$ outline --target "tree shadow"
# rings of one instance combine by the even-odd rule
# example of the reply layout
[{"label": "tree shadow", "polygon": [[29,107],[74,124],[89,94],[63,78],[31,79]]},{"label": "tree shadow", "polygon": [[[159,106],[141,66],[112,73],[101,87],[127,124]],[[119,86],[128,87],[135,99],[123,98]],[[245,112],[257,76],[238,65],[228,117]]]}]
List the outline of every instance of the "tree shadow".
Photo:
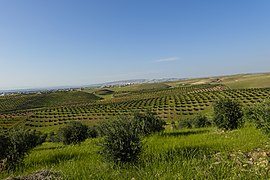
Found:
[{"label": "tree shadow", "polygon": [[39,147],[33,150],[33,151],[37,151],[50,150],[61,149],[65,147],[66,146],[58,146],[56,147]]},{"label": "tree shadow", "polygon": [[196,134],[201,134],[209,132],[209,130],[203,129],[202,130],[198,130],[194,131],[195,130],[184,131],[180,132],[182,131],[174,132],[165,132],[161,135],[164,136],[177,136],[175,137],[180,136],[186,136]]},{"label": "tree shadow", "polygon": [[71,153],[73,154],[67,153],[58,153],[60,154],[55,154],[51,156],[43,161],[41,162],[45,164],[51,164],[49,165],[55,164],[53,165],[58,164],[60,164],[58,163],[63,162],[71,160],[79,157],[81,155],[78,153]]},{"label": "tree shadow", "polygon": [[81,159],[79,158],[84,157],[84,154],[82,153],[66,153],[61,152],[54,154],[41,159],[37,159],[30,161],[32,162],[26,165],[29,168],[37,166],[54,166],[61,163],[65,163],[64,162],[76,159]]},{"label": "tree shadow", "polygon": [[215,150],[210,147],[203,145],[199,145],[201,146],[195,146],[177,147],[169,150],[163,154],[164,156],[164,160],[167,161],[171,161],[175,159],[175,158],[179,158],[187,160],[198,159],[209,158],[212,154],[216,152]]},{"label": "tree shadow", "polygon": [[147,161],[143,160],[142,161],[140,165],[142,166],[146,166],[149,162],[156,164],[154,163],[162,163],[160,164],[167,163],[172,163],[176,161],[190,161],[195,160],[210,159],[214,153],[215,154],[217,152],[213,147],[204,145],[196,145],[192,146],[187,146],[175,147],[159,153],[157,154],[148,154],[143,158],[147,159]]}]

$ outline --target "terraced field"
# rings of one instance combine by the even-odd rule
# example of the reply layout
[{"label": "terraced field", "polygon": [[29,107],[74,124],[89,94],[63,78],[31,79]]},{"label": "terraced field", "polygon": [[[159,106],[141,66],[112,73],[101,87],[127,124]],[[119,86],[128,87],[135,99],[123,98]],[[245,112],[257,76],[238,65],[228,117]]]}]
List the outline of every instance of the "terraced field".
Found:
[{"label": "terraced field", "polygon": [[[89,93],[79,92],[61,92],[61,94],[48,94],[45,96],[34,95],[9,97],[0,102],[1,105],[8,101],[11,106],[1,106],[0,126],[7,128],[20,124],[43,131],[56,128],[71,121],[80,121],[86,124],[94,124],[98,122],[114,118],[120,115],[128,115],[136,111],[144,111],[149,109],[155,112],[162,118],[168,121],[177,120],[191,116],[200,113],[211,114],[211,104],[217,99],[223,97],[234,99],[246,106],[259,102],[270,97],[270,88],[238,89],[232,89],[220,84],[205,84],[203,85],[192,85],[173,88],[159,89],[152,91],[145,91],[143,90],[133,91],[129,94],[121,95],[115,93],[113,98],[101,100],[94,95]],[[43,104],[32,103],[39,99],[43,99]],[[21,110],[17,108],[22,106],[26,104]],[[15,109],[13,112],[11,108]],[[28,104],[30,101],[32,104]]]}]

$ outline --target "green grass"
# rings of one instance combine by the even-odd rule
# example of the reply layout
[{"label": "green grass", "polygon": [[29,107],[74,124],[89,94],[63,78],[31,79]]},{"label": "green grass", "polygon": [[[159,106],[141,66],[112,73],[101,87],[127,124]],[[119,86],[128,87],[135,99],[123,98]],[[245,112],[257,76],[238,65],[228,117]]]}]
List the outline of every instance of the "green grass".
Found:
[{"label": "green grass", "polygon": [[[98,143],[103,139],[89,139],[80,145],[70,146],[63,146],[62,144],[46,143],[34,149],[25,160],[25,166],[14,172],[13,176],[28,174],[38,170],[45,169],[62,172],[64,179],[269,179],[269,157],[264,155],[270,151],[269,139],[252,125],[248,125],[242,129],[226,132],[219,131],[215,128],[211,128],[180,130],[172,130],[168,127],[164,133],[152,135],[143,140],[144,146],[139,162],[135,165],[127,164],[125,166],[117,165],[107,162],[99,155],[99,148]],[[99,88],[85,89],[83,91],[61,92],[42,94],[21,95],[0,97],[0,126],[8,128],[20,124],[25,124],[29,128],[44,132],[57,131],[59,127],[71,121],[79,121],[88,125],[93,125],[101,121],[117,117],[119,115],[127,115],[136,110],[142,111],[148,109],[157,112],[160,117],[166,119],[167,122],[176,121],[193,116],[198,113],[202,113],[211,116],[212,112],[211,103],[220,97],[232,98],[247,106],[261,101],[270,97],[270,89],[257,87],[270,87],[270,73],[265,74],[249,74],[207,78],[200,78],[174,82],[134,85],[123,87],[107,88],[114,91],[105,95]],[[5,172],[0,175],[0,179],[12,175]],[[244,89],[246,88],[256,88],[258,89]],[[266,160],[267,164],[263,164]]]},{"label": "green grass", "polygon": [[[89,139],[80,145],[68,146],[64,146],[60,144],[46,143],[34,149],[25,160],[25,167],[20,170],[16,171],[13,175],[29,174],[37,170],[46,169],[62,172],[64,179],[143,179],[147,180],[150,179],[269,179],[270,175],[265,167],[261,167],[255,163],[259,159],[254,159],[254,163],[246,165],[246,161],[249,159],[246,155],[251,152],[256,152],[256,149],[261,148],[261,151],[269,151],[268,138],[254,127],[249,125],[242,129],[236,130],[229,132],[222,132],[212,128],[185,130],[167,130],[163,133],[150,136],[143,140],[144,146],[139,162],[135,165],[130,164],[122,165],[116,165],[105,161],[98,153],[100,147],[96,145],[103,139]],[[7,177],[8,173],[2,173],[0,178]]]},{"label": "green grass", "polygon": [[224,80],[222,83],[233,89],[248,88],[265,88],[270,87],[270,74],[268,73],[266,74],[260,74],[242,75],[244,76],[229,79],[229,78]]},{"label": "green grass", "polygon": [[210,83],[210,84],[214,83],[214,84],[218,83],[223,84],[233,89],[237,89],[242,88],[240,89],[247,88],[266,88],[270,87],[270,73],[261,73],[257,74],[240,74],[224,76],[209,77],[201,78],[193,78],[184,80],[169,82],[165,83],[173,87],[176,87],[183,86],[183,84],[206,84]]}]

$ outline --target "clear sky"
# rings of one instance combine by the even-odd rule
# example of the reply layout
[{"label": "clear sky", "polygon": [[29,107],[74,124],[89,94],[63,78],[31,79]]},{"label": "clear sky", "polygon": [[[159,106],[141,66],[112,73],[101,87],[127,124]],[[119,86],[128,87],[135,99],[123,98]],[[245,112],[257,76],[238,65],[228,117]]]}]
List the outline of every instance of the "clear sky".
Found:
[{"label": "clear sky", "polygon": [[265,0],[0,0],[0,89],[25,88],[71,85],[83,85],[118,80],[144,78],[193,77],[270,71],[270,0]]}]

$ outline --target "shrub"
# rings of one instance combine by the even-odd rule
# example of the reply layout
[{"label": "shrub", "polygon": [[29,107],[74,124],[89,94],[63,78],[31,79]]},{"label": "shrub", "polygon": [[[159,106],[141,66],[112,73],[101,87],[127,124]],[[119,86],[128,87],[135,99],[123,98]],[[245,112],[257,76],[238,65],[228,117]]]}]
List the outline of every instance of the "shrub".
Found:
[{"label": "shrub", "polygon": [[112,121],[107,122],[102,124],[103,130],[102,132],[105,136],[104,140],[101,145],[103,150],[100,152],[104,155],[105,159],[113,161],[117,163],[122,162],[120,163],[135,162],[137,161],[141,151],[142,146],[139,132],[135,125],[131,119],[123,118],[119,118],[119,119]]},{"label": "shrub", "polygon": [[88,126],[88,130],[87,133],[89,138],[96,138],[98,135],[98,131],[96,126],[90,126],[89,128]]},{"label": "shrub", "polygon": [[1,128],[0,133],[0,160],[4,159],[6,158],[9,151],[10,146],[11,148],[11,143],[9,137],[8,139],[7,133],[3,130]]},{"label": "shrub", "polygon": [[219,99],[213,104],[214,114],[214,121],[218,128],[223,128],[221,129],[229,130],[236,129],[242,126],[244,121],[243,120],[243,115],[241,105],[237,102],[230,99]]},{"label": "shrub", "polygon": [[163,130],[164,130],[164,125],[166,125],[166,122],[158,117],[155,113],[148,111],[144,113],[135,113],[134,116],[134,123],[136,128],[144,135],[148,135],[152,133],[159,132]]},{"label": "shrub", "polygon": [[191,119],[183,119],[178,122],[178,127],[179,129],[188,128],[192,128],[193,127],[193,123]]},{"label": "shrub", "polygon": [[65,145],[74,144],[78,144],[86,140],[88,136],[88,127],[79,122],[71,122],[64,127],[60,128],[58,134],[60,138],[60,139]]},{"label": "shrub", "polygon": [[245,117],[249,120],[256,123],[258,129],[261,129],[262,131],[270,136],[270,101],[265,101],[265,102],[258,104],[253,107],[247,108],[245,112]]},{"label": "shrub", "polygon": [[105,136],[103,141],[101,145],[102,149],[101,153],[104,155],[105,159],[113,161],[117,163],[122,162],[120,163],[135,162],[138,160],[142,148],[141,137],[145,135],[148,135],[155,132],[159,132],[164,130],[165,121],[164,121],[157,117],[154,113],[148,111],[144,113],[135,113],[134,116],[119,117],[118,119],[111,121],[103,122],[96,128],[100,136]]},{"label": "shrub", "polygon": [[171,122],[171,126],[173,130],[177,129],[176,123],[177,122],[173,121]]},{"label": "shrub", "polygon": [[2,167],[4,167],[4,169],[8,169],[13,170],[19,165],[23,163],[23,160],[25,156],[30,150],[39,145],[43,143],[45,139],[43,138],[46,136],[43,136],[39,133],[25,129],[21,127],[11,129],[5,132],[0,133],[1,148],[0,152],[1,150],[0,160],[4,160],[5,164],[2,164]]},{"label": "shrub", "polygon": [[193,124],[195,128],[200,128],[207,127],[211,126],[211,123],[205,115],[198,114],[200,115],[196,115],[193,119],[192,122],[193,120]]},{"label": "shrub", "polygon": [[52,131],[48,134],[48,141],[51,142],[61,142],[58,136],[59,135],[54,133],[56,132]]}]

